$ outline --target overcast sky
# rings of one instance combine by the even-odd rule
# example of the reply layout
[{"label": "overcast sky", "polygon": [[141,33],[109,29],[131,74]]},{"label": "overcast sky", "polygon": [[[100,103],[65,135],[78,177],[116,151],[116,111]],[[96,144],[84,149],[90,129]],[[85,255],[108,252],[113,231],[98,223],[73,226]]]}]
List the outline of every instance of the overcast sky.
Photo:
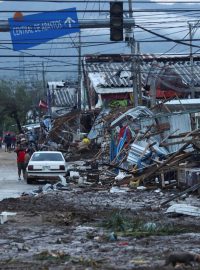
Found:
[{"label": "overcast sky", "polygon": [[[170,40],[185,40],[189,45],[189,29],[188,22],[192,22],[193,28],[193,40],[198,39],[199,34],[197,24],[200,12],[200,2],[193,0],[192,3],[168,0],[163,1],[161,0],[151,1],[143,3],[140,1],[133,1],[133,8],[136,27],[134,31],[135,40],[140,44],[141,53],[161,54],[165,55],[170,54],[189,54],[189,46],[182,45],[175,42],[170,42]],[[43,70],[45,71],[45,76],[47,80],[63,80],[77,78],[78,42],[78,34],[76,33],[55,39],[43,44],[21,51],[13,51],[12,43],[10,33],[1,33],[0,46],[0,66],[2,70],[0,78],[26,78],[41,79]],[[41,12],[52,11],[66,9],[75,7],[77,11],[78,20],[93,19],[105,20],[109,15],[109,2],[103,1],[89,1],[81,2],[75,1],[67,1],[67,3],[63,3],[19,1],[2,1],[0,4],[1,20],[6,20],[13,17],[15,11],[21,11],[24,16]],[[125,42],[113,43],[110,42],[109,29],[81,29],[81,56],[89,53],[96,54],[130,53],[130,48]],[[128,11],[128,0],[124,6],[124,12]],[[198,53],[199,48],[193,48],[194,52]],[[194,44],[199,44],[199,41],[194,41]]]}]

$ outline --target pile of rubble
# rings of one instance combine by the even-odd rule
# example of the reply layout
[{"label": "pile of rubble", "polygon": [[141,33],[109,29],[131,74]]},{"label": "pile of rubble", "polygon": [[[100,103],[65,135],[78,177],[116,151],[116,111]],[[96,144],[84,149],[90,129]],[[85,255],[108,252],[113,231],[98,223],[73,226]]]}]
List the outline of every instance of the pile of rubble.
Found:
[{"label": "pile of rubble", "polygon": [[[157,106],[151,110],[144,106],[137,106],[139,107],[112,111],[109,109],[103,109],[96,118],[89,133],[83,133],[85,137],[81,137],[77,132],[78,114],[72,114],[59,118],[55,119],[51,129],[46,137],[46,142],[51,141],[51,144],[56,143],[57,149],[65,153],[66,161],[82,160],[85,166],[76,165],[77,163],[71,164],[75,167],[69,170],[78,172],[79,185],[81,183],[86,185],[90,182],[93,187],[109,186],[127,186],[133,188],[137,188],[138,186],[167,188],[180,186],[183,187],[189,187],[199,183],[200,176],[199,162],[200,158],[199,151],[200,147],[199,143],[200,129],[196,128],[193,119],[194,113],[184,110],[177,112],[171,112],[161,109],[161,106]],[[83,147],[82,138],[86,138],[90,141]]]}]

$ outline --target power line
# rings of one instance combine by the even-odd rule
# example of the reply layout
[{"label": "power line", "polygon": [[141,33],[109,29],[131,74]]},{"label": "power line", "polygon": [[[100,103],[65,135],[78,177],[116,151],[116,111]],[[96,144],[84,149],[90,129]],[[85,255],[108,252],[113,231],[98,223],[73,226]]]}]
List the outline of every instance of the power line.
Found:
[{"label": "power line", "polygon": [[[141,26],[137,25],[134,25],[137,27],[143,29],[143,30],[152,34],[156,36],[158,36],[162,38],[172,42],[179,43],[179,44],[191,47],[191,45],[186,43],[182,41],[178,41],[178,40],[176,41],[173,39],[160,34],[156,33]],[[200,46],[192,44],[192,47],[200,48]]]},{"label": "power line", "polygon": [[[174,74],[168,74],[162,73],[162,78],[170,79],[174,79],[177,78],[177,74],[181,76],[189,75],[185,72],[180,72],[173,75]],[[113,73],[113,76],[115,76],[114,72],[115,73],[120,70],[120,68],[116,69],[111,69],[110,71],[109,67],[107,70],[106,68],[102,71],[101,71],[98,69],[90,71],[87,70],[88,73],[96,73],[94,72],[102,73],[109,72]],[[48,70],[48,72],[55,73],[63,72],[68,73],[73,73],[77,71],[73,70],[64,70],[60,69],[62,70]],[[18,68],[12,68],[6,67],[8,68],[1,68],[0,66],[0,70],[5,70],[18,71],[22,70],[22,69]],[[38,70],[36,71],[31,69],[23,68],[23,69],[23,71],[35,73],[36,72],[38,72]],[[149,71],[141,71],[141,74],[143,74],[147,76],[149,73]],[[128,68],[122,70],[130,73],[130,77],[131,75],[131,69],[126,69]],[[158,70],[162,71],[163,69],[163,67],[158,67]],[[194,75],[198,75],[200,73],[196,72],[195,71]],[[156,74],[151,74],[152,77],[156,76],[154,75]],[[171,67],[169,66],[167,67],[169,68]],[[166,69],[167,66],[165,66]],[[41,69],[40,72],[42,71]]]},{"label": "power line", "polygon": [[[184,43],[190,40],[188,40],[167,38],[167,36],[175,34],[175,32],[165,35],[161,35],[151,30],[145,29],[146,28],[142,26],[148,24],[149,27],[151,24],[151,29],[155,28],[154,24],[158,25],[158,23],[160,27],[155,30],[172,29],[176,28],[174,27],[167,27],[163,28],[161,24],[166,24],[166,21],[161,20],[163,21],[158,22],[154,21],[147,21],[145,18],[142,25],[138,30],[138,34],[140,30],[148,32],[154,36],[152,38],[159,37],[163,38],[161,40],[157,39],[151,40],[139,40],[139,42],[144,43],[166,43],[171,42],[178,43],[174,46],[181,45],[185,45],[189,46],[189,44]],[[60,63],[66,63],[66,61],[60,61],[59,59],[65,57],[71,59],[68,57],[72,57],[75,58],[79,56],[73,55],[57,55],[59,54],[53,55],[38,55],[30,54],[29,56],[25,54],[25,58],[42,58],[46,60],[48,65],[48,61],[54,62],[54,58],[60,58],[55,62]],[[83,42],[81,46],[87,48],[95,46],[102,46],[107,45],[114,44],[114,42],[107,42],[103,43],[93,42],[89,43]],[[82,3],[80,2],[86,3],[86,7],[89,3],[93,3],[93,7],[94,7],[96,2],[94,1],[81,1],[77,1],[75,0],[70,2],[77,3]],[[98,9],[98,11],[91,9],[87,9],[89,10],[84,9],[84,15],[92,10],[92,13],[96,13],[100,11]],[[42,51],[47,49],[37,49],[36,48],[32,49],[26,50],[26,54],[27,53],[31,51]],[[160,13],[166,12],[166,10],[168,10],[168,12],[172,14],[172,10],[176,10],[175,9],[161,9]],[[136,13],[135,19],[137,16],[141,16],[140,13],[144,11],[141,10],[136,10],[137,15]],[[170,22],[168,21],[168,25],[176,22],[177,23],[175,19],[171,19]],[[150,3],[147,1],[133,1],[136,3]],[[9,57],[13,58],[19,56],[14,56],[0,55],[0,57]],[[77,48],[76,47],[76,46],[73,39],[74,46],[69,47],[68,45],[67,49]],[[105,35],[91,35],[90,38],[94,36],[100,36],[98,37],[108,36],[107,34]],[[69,41],[68,43],[56,42],[56,47],[58,44],[69,44]],[[64,3],[66,1],[44,1],[45,2],[62,2]],[[150,15],[148,15],[148,18],[155,18],[154,14]],[[63,48],[54,48],[57,52]],[[106,4],[109,2],[107,1],[102,1],[100,2]],[[188,14],[188,10],[184,10],[184,14]],[[197,46],[193,44],[192,47],[195,47],[200,48],[200,46]],[[150,9],[142,9],[144,10],[148,10],[148,12],[152,12],[151,11]],[[177,22],[181,23],[185,20],[181,20]],[[68,66],[73,65],[73,63],[69,64],[68,65]],[[199,41],[199,39],[197,39],[193,41]],[[51,49],[53,45],[54,44],[51,44]],[[195,12],[197,12],[197,9],[195,9]],[[159,16],[162,16],[162,14],[159,14]],[[179,28],[181,27],[185,27],[183,26],[179,26]],[[75,63],[74,66],[78,66]],[[69,38],[72,39],[71,35]],[[190,10],[190,15],[192,15]],[[156,11],[159,10],[159,9],[156,9]],[[31,1],[27,1],[25,2],[29,2]],[[43,1],[39,1],[39,2],[43,2]],[[68,3],[71,1],[67,1]],[[31,12],[35,12],[33,11],[31,10]],[[103,10],[104,12],[107,10]],[[25,42],[22,43],[25,44]],[[36,2],[38,1],[33,1]],[[182,8],[181,11],[183,10]],[[49,11],[44,11],[47,12]],[[157,17],[158,19],[158,14]],[[137,26],[139,25],[138,23]],[[26,42],[29,43],[31,42]],[[8,44],[10,43],[5,43]],[[11,48],[6,48],[9,49]]]},{"label": "power line", "polygon": [[[195,12],[200,11],[200,8],[192,8],[186,7],[188,8],[152,8],[136,9],[135,8],[134,13],[139,13],[154,12],[158,13],[159,11],[160,13],[164,12],[168,13],[169,11],[171,14],[172,10],[174,12],[186,12],[184,13]],[[64,9],[52,11],[50,9],[49,11],[45,10],[35,10],[31,9],[29,10],[20,10],[20,12],[25,13],[54,13],[52,12],[59,13],[64,13],[67,11]],[[99,13],[99,10],[90,9],[84,10],[86,9],[76,9],[76,11],[70,11],[78,14],[79,13],[93,13],[91,14]],[[16,12],[16,10],[0,10],[0,13],[7,13]],[[109,9],[105,9],[102,11],[109,14],[110,10]],[[124,9],[124,13],[126,14],[127,13],[128,15],[128,10]],[[33,14],[28,14],[31,15],[35,15]]]},{"label": "power line", "polygon": [[[190,46],[190,44],[184,42],[188,42],[191,40],[189,39],[173,39],[168,37],[154,32],[154,35],[161,37],[163,39],[151,40],[137,40],[141,43],[167,43],[172,42],[187,46]],[[105,46],[113,44],[116,44],[116,42],[101,42],[103,43],[97,42],[85,42],[85,45],[82,44],[82,47],[86,47],[101,46]],[[11,42],[7,43],[3,43],[8,45],[17,44],[31,44],[32,46],[37,45],[38,45],[38,42],[15,42]],[[44,48],[45,49],[39,48],[41,49],[30,48],[25,51],[39,51],[48,50]],[[77,45],[70,47],[69,46],[66,48],[71,49],[76,48],[79,46]],[[195,48],[200,48],[200,46],[198,45],[192,44],[191,46]],[[64,44],[66,45],[71,43],[67,42],[69,43],[62,42],[59,42],[55,44]],[[153,33],[151,30],[145,29],[145,31],[152,33]],[[196,39],[198,38],[192,40],[195,41],[197,42],[200,41],[200,39]],[[124,41],[120,42],[117,42],[117,44],[124,43]],[[11,48],[7,47],[6,49],[12,50]],[[140,26],[136,26],[139,27],[142,29],[144,29],[144,28]],[[0,48],[0,50],[4,49],[6,48]],[[66,49],[64,48],[57,48],[60,49]],[[171,33],[172,36],[175,33]],[[0,46],[2,46],[1,43]],[[37,41],[39,40],[34,40]]]},{"label": "power line", "polygon": [[[37,2],[46,3],[84,3],[87,1],[83,0],[64,0],[31,0],[19,0],[21,1],[20,2],[33,3]],[[161,1],[160,3],[164,4],[188,4],[188,2],[184,1]],[[134,0],[134,3],[144,4],[148,3],[149,4],[155,5],[155,3],[147,0]],[[190,1],[189,4],[200,4],[200,1]],[[19,1],[13,0],[6,0],[6,2],[19,2]],[[95,0],[89,0],[88,3],[94,3],[97,1]],[[101,0],[101,3],[108,3],[108,1],[106,0]],[[130,2],[123,0],[124,4],[128,4]],[[157,3],[158,4],[159,4],[159,2]]]},{"label": "power line", "polygon": [[[137,41],[140,43],[167,43],[172,42],[172,40],[161,40],[163,39],[146,40],[138,39]],[[111,42],[97,43],[99,42],[89,43],[88,45],[87,41],[85,45],[82,44],[82,47],[86,47],[101,46],[105,46],[113,44],[117,44],[115,42]],[[173,38],[173,42],[178,43],[184,41],[184,42],[188,42],[191,40],[189,39],[174,39]],[[34,48],[30,48],[25,51],[42,51],[47,50],[46,48],[42,48],[38,49]],[[68,45],[67,49],[71,49],[76,48],[79,46],[77,45],[69,47]],[[8,45],[15,44],[19,44],[14,42],[12,43],[3,43]],[[66,48],[61,47],[59,48],[58,46],[57,50],[62,50]],[[200,39],[193,39],[193,41],[197,41],[196,42],[200,41]],[[67,44],[63,42],[64,43],[57,43],[59,44],[63,44],[67,45]],[[29,43],[19,43],[22,44],[31,44]],[[118,44],[123,43],[125,42],[118,42]],[[0,50],[3,50],[5,48],[0,48]],[[184,45],[186,45],[185,43]],[[198,45],[197,47],[199,47]]]}]

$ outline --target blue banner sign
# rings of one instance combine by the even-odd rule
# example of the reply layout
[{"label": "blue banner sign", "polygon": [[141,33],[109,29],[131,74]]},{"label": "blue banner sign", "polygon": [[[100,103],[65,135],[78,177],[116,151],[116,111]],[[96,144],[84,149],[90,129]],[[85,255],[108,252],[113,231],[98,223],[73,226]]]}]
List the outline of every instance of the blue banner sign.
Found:
[{"label": "blue banner sign", "polygon": [[10,32],[13,46],[13,50],[18,51],[27,49],[49,41],[50,40],[66,35],[80,31],[77,15],[76,8],[67,9],[58,11],[38,13],[37,14],[29,15],[17,19],[11,18],[8,19],[10,28]]}]

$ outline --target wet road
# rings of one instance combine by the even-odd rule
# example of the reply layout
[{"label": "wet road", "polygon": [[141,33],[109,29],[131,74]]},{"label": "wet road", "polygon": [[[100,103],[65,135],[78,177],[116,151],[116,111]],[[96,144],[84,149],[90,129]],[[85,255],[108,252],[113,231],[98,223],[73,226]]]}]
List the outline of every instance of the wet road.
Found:
[{"label": "wet road", "polygon": [[4,149],[0,149],[0,200],[5,199],[3,198],[19,197],[23,192],[30,191],[37,188],[37,186],[35,185],[27,185],[25,181],[18,181],[17,167],[16,160],[16,153],[13,152],[9,153],[4,151]]}]

